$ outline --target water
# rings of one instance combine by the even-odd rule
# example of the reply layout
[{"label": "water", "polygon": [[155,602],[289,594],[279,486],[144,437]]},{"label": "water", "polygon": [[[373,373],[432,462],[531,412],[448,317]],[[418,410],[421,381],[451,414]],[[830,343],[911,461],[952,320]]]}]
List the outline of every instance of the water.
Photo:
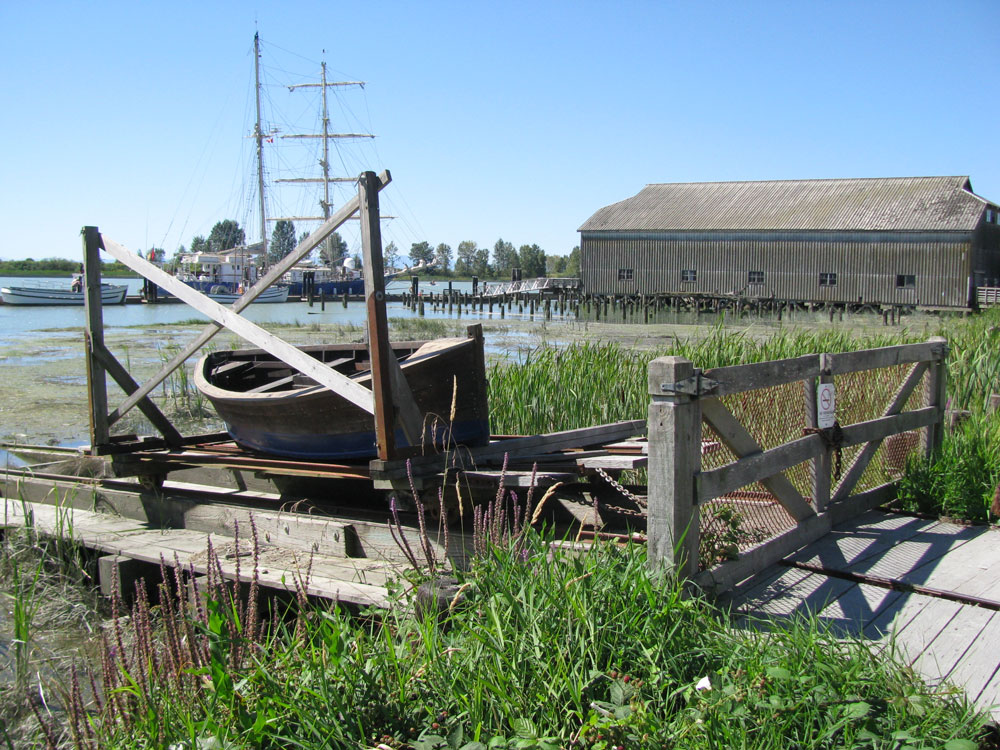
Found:
[{"label": "water", "polygon": [[[255,304],[243,311],[244,317],[256,323],[347,325],[364,326],[367,309],[362,301],[353,301],[345,308],[340,300],[327,300],[324,311],[316,300],[311,308],[305,301],[280,304]],[[69,329],[82,330],[85,326],[85,310],[83,306],[54,307],[31,307],[0,305],[0,344],[13,344],[31,339],[36,332]],[[157,305],[135,304],[104,306],[103,311],[104,324],[107,331],[134,326],[167,325],[209,319],[186,304],[171,303]],[[488,312],[479,313],[464,306],[460,318],[456,310],[449,314],[446,310],[434,312],[428,303],[423,317],[427,319],[458,320],[473,322],[490,317]],[[0,277],[0,286],[16,285],[37,286],[45,284],[68,287],[71,280],[6,277]],[[388,302],[387,311],[389,318],[411,318],[420,316],[399,302]],[[421,281],[420,288],[423,293],[438,295],[448,290],[448,281],[438,281],[433,287],[428,281]],[[107,279],[109,283],[129,285],[129,295],[140,294],[143,279]],[[410,289],[410,281],[392,281],[387,286],[388,294],[399,294]],[[456,281],[451,284],[456,292],[470,293],[472,286],[470,281]],[[527,312],[519,315],[516,311],[506,311],[506,318],[512,320],[528,320]],[[553,315],[553,322],[574,320]],[[544,317],[536,312],[535,321],[541,321]],[[496,308],[492,317],[499,320],[499,312]]]}]

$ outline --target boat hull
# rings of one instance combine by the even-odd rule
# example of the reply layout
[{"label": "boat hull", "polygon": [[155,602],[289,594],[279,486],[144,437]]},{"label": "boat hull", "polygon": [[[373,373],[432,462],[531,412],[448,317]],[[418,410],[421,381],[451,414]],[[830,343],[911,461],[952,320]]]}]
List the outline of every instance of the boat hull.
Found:
[{"label": "boat hull", "polygon": [[[313,382],[257,349],[234,352],[214,352],[203,357],[195,371],[195,384],[214,406],[234,440],[245,448],[273,455],[305,459],[363,459],[377,456],[373,416],[328,389]],[[483,445],[490,437],[484,357],[481,337],[392,344],[424,421],[419,444],[429,452],[446,445]],[[363,343],[301,348],[305,351],[371,388],[367,349]],[[397,429],[395,435],[397,447],[410,446],[403,432]]]},{"label": "boat hull", "polygon": [[[289,294],[289,287],[285,286],[271,286],[255,298],[252,304],[265,303],[282,303],[287,302]],[[205,293],[208,297],[221,304],[232,304],[244,295],[234,292],[212,292],[210,291]]]},{"label": "boat hull", "polygon": [[[85,304],[85,293],[81,291],[64,290],[56,288],[12,286],[0,288],[0,294],[5,304],[11,305],[34,306],[81,306]],[[101,301],[103,305],[124,304],[128,288],[124,285],[119,286],[101,284]]]}]

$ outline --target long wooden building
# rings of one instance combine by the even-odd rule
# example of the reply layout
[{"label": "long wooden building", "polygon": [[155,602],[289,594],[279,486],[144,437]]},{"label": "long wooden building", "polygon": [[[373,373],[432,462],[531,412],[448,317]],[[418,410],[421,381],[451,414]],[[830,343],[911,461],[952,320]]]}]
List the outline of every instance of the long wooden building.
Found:
[{"label": "long wooden building", "polygon": [[581,226],[581,282],[586,294],[605,296],[657,295],[767,299],[805,303],[822,302],[846,305],[885,305],[927,308],[967,308],[974,305],[976,287],[996,285],[1000,275],[1000,229],[997,204],[974,194],[968,176],[651,184],[634,196],[599,210]]}]

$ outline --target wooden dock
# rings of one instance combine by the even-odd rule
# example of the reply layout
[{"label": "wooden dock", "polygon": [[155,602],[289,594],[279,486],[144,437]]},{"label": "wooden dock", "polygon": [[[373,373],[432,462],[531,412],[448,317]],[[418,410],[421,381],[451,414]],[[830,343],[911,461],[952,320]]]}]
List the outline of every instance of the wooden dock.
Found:
[{"label": "wooden dock", "polygon": [[837,633],[864,638],[897,649],[896,658],[916,670],[932,685],[950,683],[963,689],[976,706],[991,711],[994,720],[1000,720],[1000,562],[1000,530],[984,526],[968,526],[872,511],[838,526],[827,535],[750,579],[730,595],[729,602],[738,620],[751,625],[756,621],[781,620],[808,612],[815,613]]}]

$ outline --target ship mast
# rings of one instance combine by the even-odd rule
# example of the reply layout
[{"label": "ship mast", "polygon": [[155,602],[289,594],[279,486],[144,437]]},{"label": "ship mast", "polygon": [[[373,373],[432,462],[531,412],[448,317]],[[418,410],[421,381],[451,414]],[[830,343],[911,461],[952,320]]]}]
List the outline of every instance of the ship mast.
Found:
[{"label": "ship mast", "polygon": [[[267,268],[267,225],[264,186],[263,143],[264,138],[261,126],[260,67],[259,34],[255,33],[254,45],[255,71],[256,120],[254,133],[257,149],[257,163],[259,206],[261,221],[261,241],[262,245],[261,266]],[[244,262],[244,273],[246,273]]]},{"label": "ship mast", "polygon": [[322,216],[308,216],[282,217],[288,220],[307,220],[324,221],[331,216],[331,206],[329,189],[330,183],[353,183],[357,181],[356,177],[330,177],[329,148],[330,141],[344,139],[374,138],[374,134],[362,133],[331,133],[329,127],[330,122],[328,113],[327,88],[353,86],[364,87],[365,81],[328,81],[326,77],[326,61],[321,63],[321,81],[317,83],[294,84],[289,86],[290,91],[302,88],[320,88],[322,96],[322,133],[290,134],[281,135],[282,138],[305,139],[322,139],[323,147],[323,155],[320,164],[322,171],[322,177],[307,178],[289,178],[275,180],[280,183],[314,184],[319,183],[323,185],[323,198],[320,202],[322,212]]}]

